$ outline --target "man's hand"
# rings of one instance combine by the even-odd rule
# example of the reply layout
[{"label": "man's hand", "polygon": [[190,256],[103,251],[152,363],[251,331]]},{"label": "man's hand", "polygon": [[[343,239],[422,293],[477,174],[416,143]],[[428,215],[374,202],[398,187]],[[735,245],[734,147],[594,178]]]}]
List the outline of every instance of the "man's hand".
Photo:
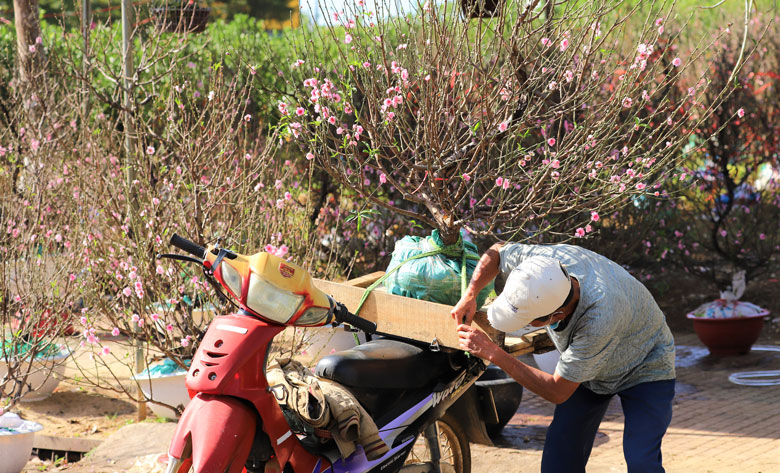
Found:
[{"label": "man's hand", "polygon": [[457,328],[460,348],[469,352],[481,358],[492,361],[492,359],[500,349],[485,333],[469,325],[461,324]]},{"label": "man's hand", "polygon": [[456,322],[456,323],[470,325],[476,312],[476,302],[475,298],[464,294],[451,311],[451,315]]}]

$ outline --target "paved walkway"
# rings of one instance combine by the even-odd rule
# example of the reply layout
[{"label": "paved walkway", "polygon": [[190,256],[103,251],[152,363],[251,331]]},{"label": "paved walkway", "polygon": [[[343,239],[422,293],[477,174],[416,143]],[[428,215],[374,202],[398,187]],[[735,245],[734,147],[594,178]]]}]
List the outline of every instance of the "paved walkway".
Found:
[{"label": "paved walkway", "polygon": [[[727,380],[734,371],[780,370],[780,352],[754,350],[749,355],[721,358],[711,357],[694,334],[677,335],[677,390],[672,423],[663,443],[664,462],[667,473],[780,473],[780,386],[757,387],[736,385]],[[472,446],[473,473],[501,472],[538,472],[545,434],[554,410],[553,405],[526,390],[521,407],[506,428],[496,447]],[[588,467],[587,473],[626,472],[622,450],[623,414],[617,397],[612,403],[600,427]]]}]

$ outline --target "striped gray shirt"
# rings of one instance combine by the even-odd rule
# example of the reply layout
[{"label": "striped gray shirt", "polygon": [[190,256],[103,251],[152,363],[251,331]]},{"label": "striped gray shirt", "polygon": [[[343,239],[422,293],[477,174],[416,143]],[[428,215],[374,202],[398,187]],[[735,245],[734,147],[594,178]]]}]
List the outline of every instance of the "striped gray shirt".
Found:
[{"label": "striped gray shirt", "polygon": [[530,245],[517,243],[504,245],[500,251],[500,269],[504,278],[526,258],[539,255],[557,259],[580,284],[580,300],[574,313],[566,326],[558,331],[547,328],[549,336],[562,354],[555,371],[563,378],[583,385],[598,394],[612,394],[641,383],[675,378],[674,360],[675,356],[674,341],[663,314],[647,288],[619,265],[603,256],[586,249],[571,245]]}]

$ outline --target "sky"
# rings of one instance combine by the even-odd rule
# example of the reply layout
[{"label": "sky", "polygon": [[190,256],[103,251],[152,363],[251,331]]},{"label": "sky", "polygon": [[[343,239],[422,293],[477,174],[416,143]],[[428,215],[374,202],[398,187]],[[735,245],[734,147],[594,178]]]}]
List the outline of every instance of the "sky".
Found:
[{"label": "sky", "polygon": [[302,13],[311,18],[317,23],[325,23],[325,18],[335,12],[343,11],[348,12],[351,10],[356,11],[361,8],[371,11],[377,12],[377,4],[389,6],[388,13],[395,16],[399,12],[408,12],[415,11],[418,7],[418,0],[364,0],[365,4],[363,8],[356,5],[357,0],[299,0]]}]

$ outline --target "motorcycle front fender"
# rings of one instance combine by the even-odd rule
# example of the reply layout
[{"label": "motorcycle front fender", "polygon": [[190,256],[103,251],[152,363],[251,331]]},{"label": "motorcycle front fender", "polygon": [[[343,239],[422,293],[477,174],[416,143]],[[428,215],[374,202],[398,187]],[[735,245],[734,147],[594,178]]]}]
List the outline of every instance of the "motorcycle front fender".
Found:
[{"label": "motorcycle front fender", "polygon": [[184,465],[192,464],[195,473],[241,473],[252,446],[257,426],[257,413],[249,404],[233,397],[198,393],[191,400],[179,421],[168,452],[171,457],[185,461]]}]

